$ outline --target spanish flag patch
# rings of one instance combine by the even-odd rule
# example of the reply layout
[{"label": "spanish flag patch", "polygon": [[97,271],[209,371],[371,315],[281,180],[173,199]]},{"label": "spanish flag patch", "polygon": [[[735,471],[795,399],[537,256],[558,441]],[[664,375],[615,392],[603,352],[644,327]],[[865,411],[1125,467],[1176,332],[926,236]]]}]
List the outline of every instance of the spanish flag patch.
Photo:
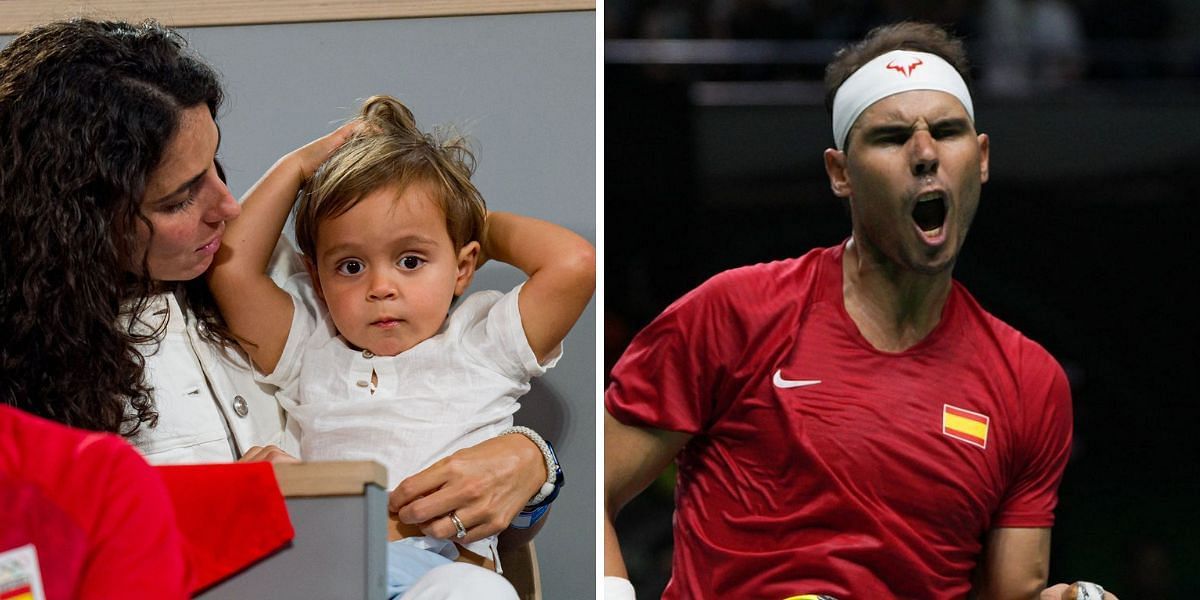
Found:
[{"label": "spanish flag patch", "polygon": [[988,416],[975,412],[944,404],[943,411],[943,433],[948,436],[983,448],[987,446],[988,429],[990,420]]}]

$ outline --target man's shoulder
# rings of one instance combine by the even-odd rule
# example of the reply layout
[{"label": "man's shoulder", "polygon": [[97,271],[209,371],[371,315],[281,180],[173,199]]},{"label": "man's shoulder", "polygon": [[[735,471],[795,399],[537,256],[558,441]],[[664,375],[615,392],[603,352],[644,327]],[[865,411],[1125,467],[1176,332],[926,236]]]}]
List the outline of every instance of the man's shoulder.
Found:
[{"label": "man's shoulder", "polygon": [[658,331],[688,331],[694,334],[701,329],[709,330],[709,334],[718,333],[730,339],[743,338],[764,327],[776,327],[780,319],[792,318],[800,314],[829,287],[829,266],[840,264],[828,255],[830,249],[818,249],[800,257],[739,267],[720,272],[676,300],[656,318],[651,329]]},{"label": "man's shoulder", "polygon": [[830,265],[837,264],[836,257],[830,254],[836,249],[818,248],[801,256],[733,268],[716,274],[695,290],[707,294],[755,298],[764,301],[792,298],[800,291],[811,287]]},{"label": "man's shoulder", "polygon": [[1040,373],[1061,371],[1061,367],[1053,355],[1040,343],[1004,320],[987,310],[959,283],[954,283],[963,305],[967,320],[975,324],[975,336],[992,340],[1009,362],[1018,366],[1022,373],[1031,369]]}]

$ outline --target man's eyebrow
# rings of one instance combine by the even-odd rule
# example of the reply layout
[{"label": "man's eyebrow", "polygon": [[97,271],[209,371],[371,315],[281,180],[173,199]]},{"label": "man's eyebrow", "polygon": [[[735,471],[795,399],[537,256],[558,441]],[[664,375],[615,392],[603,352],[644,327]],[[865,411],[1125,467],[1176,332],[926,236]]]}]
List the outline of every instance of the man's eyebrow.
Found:
[{"label": "man's eyebrow", "polygon": [[969,120],[964,117],[952,116],[933,120],[930,124],[930,128],[947,127],[967,128]]},{"label": "man's eyebrow", "polygon": [[914,129],[912,125],[888,124],[882,124],[867,127],[863,131],[864,137],[879,137],[903,134],[911,134]]},{"label": "man's eyebrow", "polygon": [[[863,135],[869,137],[878,137],[902,134],[911,134],[916,128],[912,125],[906,125],[890,123],[885,123],[866,127],[863,131]],[[966,128],[969,122],[966,118],[955,116],[941,118],[935,119],[929,122],[929,129],[944,128]]]}]

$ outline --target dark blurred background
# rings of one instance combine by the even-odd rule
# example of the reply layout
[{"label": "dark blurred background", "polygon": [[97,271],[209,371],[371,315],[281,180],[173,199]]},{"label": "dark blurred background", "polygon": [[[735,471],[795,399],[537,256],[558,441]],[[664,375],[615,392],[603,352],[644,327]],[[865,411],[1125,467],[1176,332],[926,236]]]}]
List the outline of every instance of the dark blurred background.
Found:
[{"label": "dark blurred background", "polygon": [[[828,188],[820,153],[833,142],[820,77],[834,50],[880,24],[907,18],[934,21],[965,37],[974,66],[977,129],[991,135],[991,178],[955,274],[986,308],[1046,347],[1069,372],[1075,403],[1075,444],[1062,486],[1052,549],[1050,581],[1097,580],[1126,600],[1200,596],[1200,544],[1196,543],[1200,492],[1197,374],[1197,311],[1191,290],[1196,282],[1200,171],[1192,166],[1200,152],[1200,2],[1181,0],[1106,2],[1095,0],[610,0],[605,2],[604,282],[606,372],[635,333],[674,299],[722,269],[801,254],[813,247],[839,244],[849,233],[848,216]],[[641,598],[658,598],[670,572],[673,473],[669,471],[623,511],[616,525]]]}]

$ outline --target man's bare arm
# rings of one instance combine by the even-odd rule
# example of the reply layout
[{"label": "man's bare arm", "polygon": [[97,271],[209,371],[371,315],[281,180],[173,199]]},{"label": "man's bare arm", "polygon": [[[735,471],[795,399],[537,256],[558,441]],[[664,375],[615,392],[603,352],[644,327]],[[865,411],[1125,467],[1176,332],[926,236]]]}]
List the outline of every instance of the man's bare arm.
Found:
[{"label": "man's bare arm", "polygon": [[648,486],[674,458],[691,437],[686,433],[639,428],[621,424],[606,411],[604,421],[604,551],[605,555],[604,574],[628,579],[627,573],[613,524],[617,514],[625,504]]},{"label": "man's bare arm", "polygon": [[1036,600],[1045,587],[1048,576],[1051,532],[1049,528],[997,528],[988,533],[978,572],[977,585],[973,597],[979,600]]},{"label": "man's bare arm", "polygon": [[[971,598],[978,600],[1077,600],[1077,585],[1062,584],[1046,587],[1048,574],[1051,532],[1049,528],[997,528],[989,533],[978,572],[977,585]],[[1116,596],[1105,590],[1103,600],[1117,600]]]}]

